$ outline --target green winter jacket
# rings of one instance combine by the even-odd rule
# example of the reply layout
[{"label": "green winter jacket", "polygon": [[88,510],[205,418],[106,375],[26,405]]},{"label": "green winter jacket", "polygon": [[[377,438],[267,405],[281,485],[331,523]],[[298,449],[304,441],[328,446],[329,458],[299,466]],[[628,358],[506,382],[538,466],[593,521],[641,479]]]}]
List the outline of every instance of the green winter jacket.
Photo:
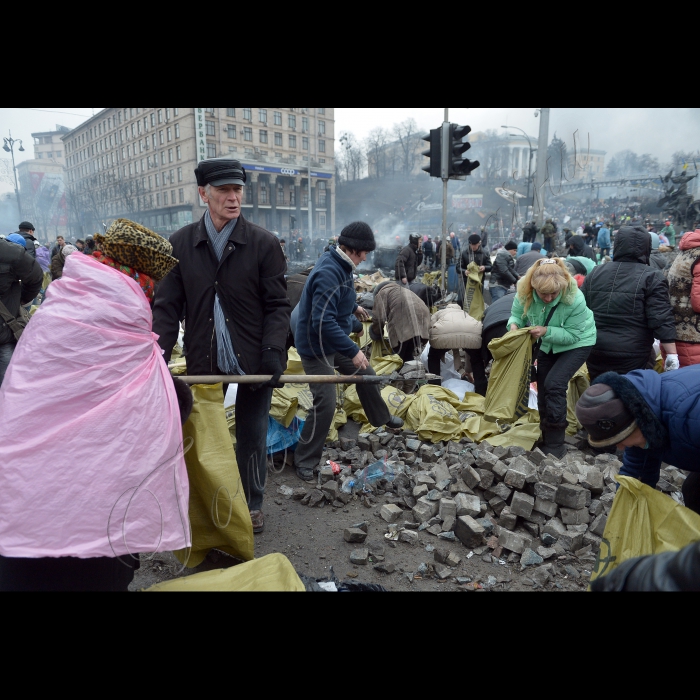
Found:
[{"label": "green winter jacket", "polygon": [[523,318],[526,297],[522,291],[524,280],[519,283],[508,326],[517,324],[518,328],[544,326],[552,308],[557,307],[548,325],[548,330],[542,341],[541,351],[547,354],[552,353],[556,354],[584,347],[594,347],[597,341],[597,332],[593,312],[588,309],[584,296],[573,279],[568,289],[550,304],[545,305],[537,293],[533,291],[533,301],[527,313],[527,318]]},{"label": "green winter jacket", "polygon": [[669,239],[670,246],[675,247],[676,245],[676,233],[675,229],[673,225],[665,227],[661,230],[661,234],[663,234]]}]

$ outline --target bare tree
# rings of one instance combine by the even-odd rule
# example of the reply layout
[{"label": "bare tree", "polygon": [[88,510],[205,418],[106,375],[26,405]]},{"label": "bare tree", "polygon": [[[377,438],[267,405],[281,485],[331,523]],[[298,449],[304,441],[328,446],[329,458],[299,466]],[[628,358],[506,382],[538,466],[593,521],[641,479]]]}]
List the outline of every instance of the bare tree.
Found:
[{"label": "bare tree", "polygon": [[3,158],[4,159],[0,159],[0,182],[10,185],[14,188],[15,184],[14,174],[11,160]]},{"label": "bare tree", "polygon": [[374,176],[377,180],[387,175],[387,145],[389,141],[389,132],[385,129],[380,127],[372,130],[369,134],[366,140],[368,168],[368,173],[370,178]]},{"label": "bare tree", "polygon": [[393,132],[400,146],[401,163],[400,168],[403,173],[408,176],[412,173],[415,167],[418,156],[418,148],[420,144],[421,136],[418,130],[418,126],[414,118],[410,118],[400,123],[394,125]]},{"label": "bare tree", "polygon": [[338,165],[340,172],[344,174],[345,181],[357,180],[361,178],[364,170],[365,159],[366,160],[362,146],[351,132],[343,132],[339,140],[341,147],[338,153]]}]

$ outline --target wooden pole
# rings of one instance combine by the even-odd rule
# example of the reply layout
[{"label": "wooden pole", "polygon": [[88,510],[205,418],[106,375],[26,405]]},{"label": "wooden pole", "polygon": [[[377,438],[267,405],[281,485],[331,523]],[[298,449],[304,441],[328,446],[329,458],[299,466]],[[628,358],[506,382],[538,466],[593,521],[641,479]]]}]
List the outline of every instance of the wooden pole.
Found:
[{"label": "wooden pole", "polygon": [[[322,376],[300,375],[285,375],[280,378],[280,384],[385,384],[391,381],[390,376]],[[182,376],[176,377],[187,384],[194,385],[234,384],[245,385],[265,384],[271,380],[272,376],[254,376]]]}]

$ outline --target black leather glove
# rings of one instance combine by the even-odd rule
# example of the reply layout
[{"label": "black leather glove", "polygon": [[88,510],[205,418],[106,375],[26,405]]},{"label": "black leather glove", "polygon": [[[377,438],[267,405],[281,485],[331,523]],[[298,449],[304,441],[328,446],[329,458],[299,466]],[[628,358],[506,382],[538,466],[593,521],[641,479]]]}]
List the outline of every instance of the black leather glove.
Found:
[{"label": "black leather glove", "polygon": [[279,389],[284,387],[279,381],[286,368],[286,363],[282,364],[281,353],[277,350],[271,349],[263,350],[262,357],[262,361],[260,370],[260,374],[265,376],[272,375],[271,381],[262,384],[255,387],[255,390],[262,389]]}]

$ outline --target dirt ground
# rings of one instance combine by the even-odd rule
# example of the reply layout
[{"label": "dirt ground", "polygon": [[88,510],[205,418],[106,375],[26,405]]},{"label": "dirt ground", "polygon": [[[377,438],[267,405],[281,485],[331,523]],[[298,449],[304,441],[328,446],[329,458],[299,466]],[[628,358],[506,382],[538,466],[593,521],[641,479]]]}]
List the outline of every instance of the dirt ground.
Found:
[{"label": "dirt ground", "polygon": [[[593,564],[589,561],[579,561],[573,553],[544,562],[551,567],[549,581],[541,585],[531,579],[532,569],[521,570],[521,563],[508,563],[506,559],[494,561],[488,548],[472,550],[466,548],[459,542],[444,542],[426,531],[418,532],[418,545],[388,541],[385,537],[388,527],[379,514],[385,500],[381,497],[369,508],[357,499],[340,509],[325,503],[322,507],[310,508],[279,494],[280,487],[312,489],[314,485],[301,482],[292,468],[287,467],[280,473],[270,473],[265,506],[266,526],[265,533],[256,537],[256,558],[280,552],[287,556],[299,574],[314,579],[325,579],[379,585],[394,592],[519,591],[586,591]],[[136,576],[131,590],[142,590],[158,583],[204,571],[234,566],[238,562],[225,555],[214,551],[201,567],[194,570],[185,570],[170,553],[142,557],[142,567]],[[461,561],[447,580],[439,580],[436,574],[435,549],[457,554]],[[367,523],[368,536],[365,544],[347,544],[343,537],[345,528]],[[370,549],[370,559],[367,565],[353,565],[350,560],[351,553],[359,549]],[[359,426],[348,425],[346,435],[358,430]],[[392,573],[376,570],[376,566],[383,567]]]}]

